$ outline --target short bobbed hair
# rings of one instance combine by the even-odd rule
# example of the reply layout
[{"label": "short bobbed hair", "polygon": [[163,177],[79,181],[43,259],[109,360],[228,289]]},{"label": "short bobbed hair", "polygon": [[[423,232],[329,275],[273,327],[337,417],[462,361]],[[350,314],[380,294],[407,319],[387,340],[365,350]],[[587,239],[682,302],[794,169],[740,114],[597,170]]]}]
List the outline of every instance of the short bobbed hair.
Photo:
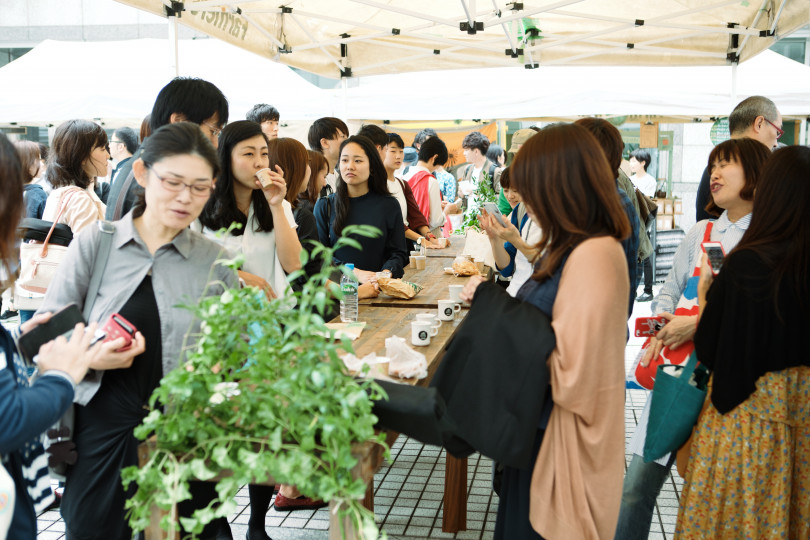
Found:
[{"label": "short bobbed hair", "polygon": [[[745,184],[740,192],[740,197],[746,201],[754,200],[754,194],[760,175],[765,163],[771,155],[771,151],[764,145],[756,140],[747,137],[727,140],[716,146],[709,155],[708,168],[710,172],[714,164],[719,161],[731,161],[741,164],[745,179]],[[715,216],[722,214],[723,209],[715,204],[712,196],[704,209],[709,213]]]},{"label": "short bobbed hair", "polygon": [[54,188],[73,186],[85,189],[90,185],[93,180],[84,170],[84,163],[90,156],[95,148],[104,147],[109,151],[107,134],[101,126],[88,120],[74,119],[65,122],[56,128],[50,151],[46,171],[47,178]]}]

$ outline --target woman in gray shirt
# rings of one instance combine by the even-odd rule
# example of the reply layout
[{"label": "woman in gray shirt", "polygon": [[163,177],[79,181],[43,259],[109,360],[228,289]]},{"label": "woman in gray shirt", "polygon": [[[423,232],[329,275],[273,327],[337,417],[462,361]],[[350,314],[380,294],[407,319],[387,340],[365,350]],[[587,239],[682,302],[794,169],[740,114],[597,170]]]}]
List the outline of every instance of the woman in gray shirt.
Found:
[{"label": "woman in gray shirt", "polygon": [[[137,442],[132,431],[146,416],[148,400],[164,373],[177,367],[182,360],[184,335],[195,330],[191,312],[177,306],[197,302],[201,296],[222,293],[221,287],[210,283],[235,284],[235,273],[214,263],[221,253],[221,247],[187,228],[198,217],[211,194],[218,169],[216,150],[195,124],[182,123],[163,126],[146,141],[140,158],[132,164],[135,178],[145,191],[143,200],[120,221],[114,223],[112,246],[96,299],[85,298],[96,257],[100,233],[97,227],[89,227],[74,239],[40,309],[53,312],[73,302],[82,308],[86,302],[94,302],[89,320],[105,322],[112,313],[118,313],[140,330],[132,350],[121,352],[110,351],[92,367],[98,371],[95,380],[82,382],[76,392],[75,440],[79,459],[68,471],[61,509],[68,539],[130,539],[132,535],[124,515],[124,501],[134,493],[135,485],[125,491],[121,485],[120,469],[137,463]],[[191,513],[189,507],[180,509],[181,514]],[[212,493],[200,496],[210,501]],[[109,348],[123,344],[111,342]]]}]

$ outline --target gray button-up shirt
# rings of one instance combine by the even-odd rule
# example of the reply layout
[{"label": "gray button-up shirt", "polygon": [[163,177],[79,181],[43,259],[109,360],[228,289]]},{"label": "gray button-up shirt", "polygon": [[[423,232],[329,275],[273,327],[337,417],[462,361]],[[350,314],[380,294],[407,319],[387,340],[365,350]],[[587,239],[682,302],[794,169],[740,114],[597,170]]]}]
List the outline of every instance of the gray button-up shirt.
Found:
[{"label": "gray button-up shirt", "polygon": [[[134,227],[132,213],[113,223],[115,230],[109,257],[89,319],[103,324],[111,315],[121,309],[150,271],[160,320],[163,373],[168,372],[179,365],[185,336],[189,331],[198,332],[198,323],[194,322],[190,311],[178,306],[196,304],[202,296],[222,293],[221,283],[231,286],[237,284],[237,277],[231,269],[213,263],[223,256],[222,248],[199,233],[186,229],[152,255]],[[40,312],[55,312],[71,303],[83,310],[89,284],[101,233],[96,226],[87,228],[74,238],[45,296]],[[100,383],[99,376],[82,382],[77,388],[75,402],[82,404],[88,403],[97,390]]]}]

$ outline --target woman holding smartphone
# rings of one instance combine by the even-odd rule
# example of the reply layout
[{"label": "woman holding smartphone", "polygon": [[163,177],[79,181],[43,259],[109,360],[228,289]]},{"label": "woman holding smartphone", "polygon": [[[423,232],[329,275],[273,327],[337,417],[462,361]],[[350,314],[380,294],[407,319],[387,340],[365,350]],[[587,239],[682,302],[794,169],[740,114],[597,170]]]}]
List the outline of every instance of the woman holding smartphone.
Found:
[{"label": "woman holding smartphone", "polygon": [[[125,492],[120,477],[121,468],[138,464],[137,449],[139,442],[132,433],[148,412],[148,400],[164,374],[180,365],[186,333],[198,331],[190,312],[180,305],[197,302],[202,295],[221,294],[221,284],[232,285],[237,281],[230,269],[214,264],[221,255],[221,247],[188,228],[198,218],[210,196],[219,167],[215,149],[196,124],[182,122],[164,126],[153,133],[144,144],[140,158],[132,164],[136,181],[145,189],[141,201],[122,220],[113,223],[112,245],[96,299],[85,298],[96,261],[100,230],[93,225],[75,237],[45,297],[41,311],[54,311],[73,303],[82,309],[86,302],[93,302],[90,321],[105,321],[117,312],[139,330],[131,348],[121,352],[114,352],[123,345],[123,338],[107,343],[108,353],[91,364],[97,376],[80,384],[77,389],[74,434],[79,460],[68,468],[61,508],[68,539],[120,539],[133,537],[125,518],[124,503],[137,487],[132,484]],[[211,489],[199,482],[192,487],[193,501],[186,501],[179,506],[180,515],[189,515],[196,505],[205,505],[213,499]],[[203,533],[202,538],[213,538],[215,523]]]},{"label": "woman holding smartphone", "polygon": [[810,538],[810,451],[810,357],[806,352],[806,333],[810,325],[810,223],[807,218],[810,201],[810,148],[791,146],[775,151],[764,168],[757,186],[751,222],[742,239],[726,258],[716,278],[704,262],[698,289],[701,317],[694,339],[698,360],[712,370],[711,392],[694,432],[675,534],[677,538]]},{"label": "woman holding smartphone", "polygon": [[[762,168],[770,156],[770,150],[755,139],[743,138],[726,141],[716,146],[711,153],[708,161],[711,174],[711,200],[707,208],[719,209],[723,211],[718,220],[702,220],[692,227],[676,251],[672,268],[661,290],[651,304],[652,312],[666,319],[666,324],[650,342],[640,361],[643,367],[661,355],[676,364],[684,363],[693,350],[692,341],[698,320],[697,287],[703,242],[720,242],[727,253],[739,242],[751,222],[754,194]],[[634,455],[628,467],[623,487],[621,512],[615,538],[639,539],[648,537],[656,499],[674,461],[674,454],[665,456],[654,462],[645,463],[642,456],[650,404],[649,396],[629,446]]]},{"label": "woman holding smartphone", "polygon": [[356,275],[361,283],[360,296],[376,296],[376,285],[373,281],[376,272],[387,271],[395,278],[401,278],[408,259],[408,252],[405,244],[404,223],[399,204],[388,192],[386,170],[376,148],[368,138],[361,136],[353,136],[343,141],[340,148],[339,171],[336,193],[319,200],[315,207],[315,214],[320,242],[332,247],[347,225],[372,225],[383,233],[376,238],[358,237],[354,239],[361,244],[361,250],[348,246],[342,247],[334,254],[334,264],[354,263]]}]

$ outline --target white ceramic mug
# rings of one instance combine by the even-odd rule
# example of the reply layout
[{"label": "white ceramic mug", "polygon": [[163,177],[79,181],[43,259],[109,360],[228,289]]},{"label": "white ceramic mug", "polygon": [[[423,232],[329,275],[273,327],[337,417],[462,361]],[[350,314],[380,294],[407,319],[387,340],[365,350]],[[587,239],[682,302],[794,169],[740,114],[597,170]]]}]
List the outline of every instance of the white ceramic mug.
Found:
[{"label": "white ceramic mug", "polygon": [[449,292],[450,300],[454,302],[462,302],[460,295],[463,289],[464,289],[464,285],[449,285]]},{"label": "white ceramic mug", "polygon": [[454,320],[455,316],[461,309],[461,305],[457,302],[451,299],[445,300],[438,300],[438,319],[446,321],[450,321]]},{"label": "white ceramic mug", "polygon": [[416,320],[421,320],[425,321],[430,322],[431,326],[438,329],[442,325],[442,321],[438,319],[436,314],[432,313],[420,313],[416,315]]},{"label": "white ceramic mug", "polygon": [[412,329],[412,337],[411,341],[414,346],[425,346],[429,345],[431,336],[437,335],[438,328],[432,326],[429,321],[416,320],[411,323]]}]

